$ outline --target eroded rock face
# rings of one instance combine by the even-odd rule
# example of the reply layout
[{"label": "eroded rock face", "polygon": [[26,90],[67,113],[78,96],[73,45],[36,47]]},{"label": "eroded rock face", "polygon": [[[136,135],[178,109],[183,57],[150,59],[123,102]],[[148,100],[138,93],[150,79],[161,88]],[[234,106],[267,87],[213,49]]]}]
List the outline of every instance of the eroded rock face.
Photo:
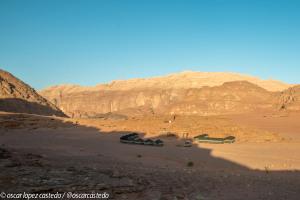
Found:
[{"label": "eroded rock face", "polygon": [[283,110],[300,111],[300,85],[299,85],[290,88],[280,93],[279,101],[278,105],[279,109]]},{"label": "eroded rock face", "polygon": [[199,89],[190,89],[185,91],[185,95],[178,101],[170,105],[165,108],[170,114],[186,114],[207,115],[211,115],[230,114],[251,112],[263,110],[273,110],[276,97],[276,93],[270,92],[266,90],[248,82],[244,81],[237,81],[235,82],[231,82],[225,83],[221,86],[211,87],[206,87]]},{"label": "eroded rock face", "polygon": [[67,116],[62,112],[54,105],[41,96],[31,87],[15,77],[11,74],[5,71],[0,69],[0,111],[13,112],[26,113],[35,114],[46,115]]},{"label": "eroded rock face", "polygon": [[[94,117],[100,114],[109,113],[120,113],[124,115],[147,114],[185,114],[208,115],[231,114],[237,113],[254,112],[262,110],[269,111],[279,110],[288,104],[289,109],[295,109],[295,105],[287,98],[294,98],[294,94],[289,94],[289,87],[293,86],[278,81],[270,80],[261,80],[254,77],[232,73],[212,73],[190,72],[184,72],[177,74],[172,74],[164,77],[160,77],[145,79],[136,79],[117,81],[107,84],[98,85],[94,87],[84,87],[76,85],[64,85],[51,87],[39,92],[46,98],[52,102],[71,117]],[[280,91],[287,89],[282,95]],[[293,88],[290,93],[293,93]]]},{"label": "eroded rock face", "polygon": [[71,117],[94,117],[100,114],[122,111],[126,113],[138,112],[143,113],[153,114],[154,110],[159,111],[162,106],[169,105],[175,99],[172,99],[172,91],[163,91],[146,90],[142,91],[102,91],[70,93],[64,94],[59,97],[55,96],[48,99],[53,102],[60,108]]},{"label": "eroded rock face", "polygon": [[254,84],[244,81],[228,82],[220,86],[189,89],[144,89],[128,90],[124,91],[106,90],[84,91],[76,92],[50,91],[50,93],[44,91],[41,93],[71,117],[94,117],[100,114],[113,112],[117,112],[122,114],[129,115],[138,113],[141,114],[183,114],[210,115],[229,114],[251,112],[262,110],[273,110],[278,109],[277,100],[280,93],[268,91]]}]

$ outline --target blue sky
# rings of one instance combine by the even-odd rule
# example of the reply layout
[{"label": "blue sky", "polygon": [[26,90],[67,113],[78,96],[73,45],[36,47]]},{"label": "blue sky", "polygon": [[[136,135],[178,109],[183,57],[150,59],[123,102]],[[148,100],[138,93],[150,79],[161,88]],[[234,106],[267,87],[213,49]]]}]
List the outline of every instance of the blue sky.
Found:
[{"label": "blue sky", "polygon": [[270,78],[292,83],[300,83],[300,1],[284,0],[280,1],[272,0],[200,0],[194,1],[186,0],[56,0],[0,0],[0,67],[14,74],[37,89],[57,84],[68,83],[73,83],[85,85],[93,85],[117,79],[125,79],[137,77],[149,77],[187,70],[202,71],[224,71],[246,73],[266,79]]}]

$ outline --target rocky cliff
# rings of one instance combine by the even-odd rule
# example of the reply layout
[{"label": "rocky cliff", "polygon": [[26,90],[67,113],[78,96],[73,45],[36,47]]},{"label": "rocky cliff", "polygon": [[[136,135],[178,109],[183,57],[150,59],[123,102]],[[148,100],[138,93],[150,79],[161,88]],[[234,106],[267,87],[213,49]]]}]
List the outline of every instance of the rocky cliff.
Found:
[{"label": "rocky cliff", "polygon": [[46,115],[67,116],[63,112],[58,109],[55,105],[51,103],[41,96],[31,87],[9,73],[5,71],[0,69],[0,111],[12,112],[25,113],[35,114]]},{"label": "rocky cliff", "polygon": [[266,81],[253,77],[232,73],[213,73],[185,72],[164,77],[145,79],[133,79],[125,81],[115,81],[109,84],[104,84],[93,87],[84,87],[73,85],[64,85],[51,87],[39,92],[45,97],[70,116],[73,117],[94,117],[100,114],[113,112],[120,113],[127,115],[136,114],[152,114],[156,113],[163,114],[187,114],[208,115],[231,114],[235,113],[252,112],[262,110],[277,110],[281,107],[279,98],[282,94],[279,91],[287,89],[290,85],[276,81]]}]

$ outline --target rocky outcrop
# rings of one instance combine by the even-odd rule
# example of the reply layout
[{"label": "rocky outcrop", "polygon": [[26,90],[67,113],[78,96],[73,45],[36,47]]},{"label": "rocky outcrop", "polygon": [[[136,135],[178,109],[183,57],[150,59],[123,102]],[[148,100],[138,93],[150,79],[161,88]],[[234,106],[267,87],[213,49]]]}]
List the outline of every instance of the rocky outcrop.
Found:
[{"label": "rocky outcrop", "polygon": [[116,112],[123,111],[123,113],[127,115],[131,113],[148,114],[152,114],[163,106],[169,104],[170,102],[175,100],[173,91],[163,90],[158,91],[150,90],[137,90],[133,91],[90,91],[84,92],[68,93],[53,97],[48,99],[53,102],[67,114],[72,117],[95,117],[100,114]]},{"label": "rocky outcrop", "polygon": [[12,112],[25,113],[46,115],[67,116],[54,105],[41,96],[31,87],[9,73],[3,70],[0,70],[0,111]]},{"label": "rocky outcrop", "polygon": [[279,109],[284,110],[296,111],[300,111],[300,85],[298,85],[293,87],[292,87],[282,92],[281,93],[279,98],[278,107]]},{"label": "rocky outcrop", "polygon": [[193,114],[205,116],[208,115],[233,114],[251,112],[264,110],[265,111],[274,110],[274,104],[276,97],[276,93],[270,92],[251,83],[244,81],[238,81],[232,82],[225,83],[221,86],[211,87],[206,87],[199,89],[190,89],[185,91],[185,95],[177,101],[163,108],[169,113],[172,114]]}]

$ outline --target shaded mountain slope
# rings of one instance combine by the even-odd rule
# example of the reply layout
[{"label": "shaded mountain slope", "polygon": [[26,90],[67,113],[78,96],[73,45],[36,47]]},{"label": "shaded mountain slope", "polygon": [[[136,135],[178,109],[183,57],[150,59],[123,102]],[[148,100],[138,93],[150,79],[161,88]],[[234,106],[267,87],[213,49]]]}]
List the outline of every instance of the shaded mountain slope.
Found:
[{"label": "shaded mountain slope", "polygon": [[35,114],[46,115],[67,116],[61,111],[54,105],[38,94],[34,89],[11,74],[5,71],[0,69],[0,110],[2,111],[11,112],[26,113]]}]

